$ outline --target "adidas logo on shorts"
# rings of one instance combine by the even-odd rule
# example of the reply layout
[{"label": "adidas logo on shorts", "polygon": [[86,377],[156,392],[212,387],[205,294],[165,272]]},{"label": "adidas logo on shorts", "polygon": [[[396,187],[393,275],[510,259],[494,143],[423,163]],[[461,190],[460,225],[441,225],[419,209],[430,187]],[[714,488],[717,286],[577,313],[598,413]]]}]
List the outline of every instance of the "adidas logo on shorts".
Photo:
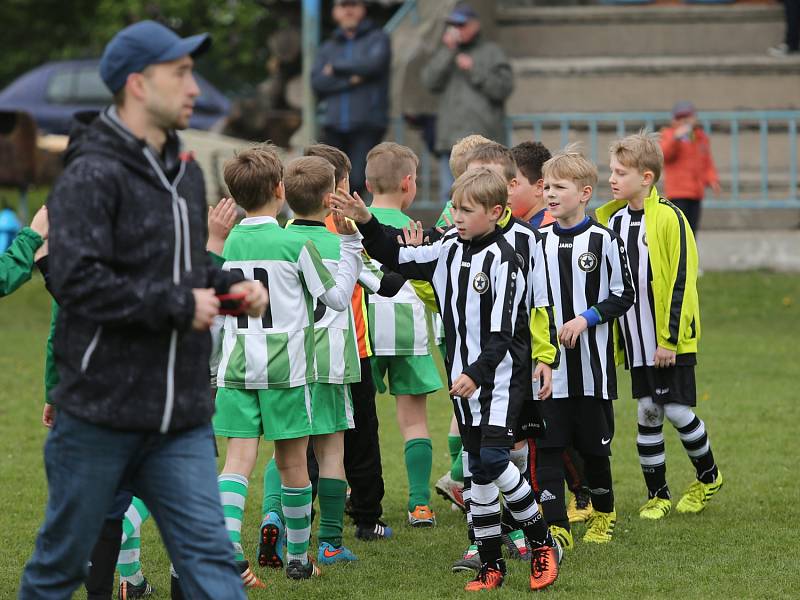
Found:
[{"label": "adidas logo on shorts", "polygon": [[543,490],[540,496],[540,500],[541,502],[554,500],[557,498],[548,490]]}]

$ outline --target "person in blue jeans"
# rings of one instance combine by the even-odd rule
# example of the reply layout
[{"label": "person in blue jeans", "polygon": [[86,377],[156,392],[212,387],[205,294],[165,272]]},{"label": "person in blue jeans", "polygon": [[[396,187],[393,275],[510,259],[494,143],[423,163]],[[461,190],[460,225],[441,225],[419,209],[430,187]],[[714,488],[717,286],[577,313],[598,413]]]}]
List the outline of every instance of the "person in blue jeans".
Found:
[{"label": "person in blue jeans", "polygon": [[186,598],[244,600],[244,589],[227,534],[217,485],[215,451],[210,419],[213,411],[207,367],[211,344],[209,326],[219,311],[219,293],[243,294],[250,317],[262,316],[268,297],[264,285],[221,270],[206,253],[206,203],[202,172],[189,154],[182,152],[175,130],[187,128],[199,90],[192,74],[193,58],[211,44],[207,33],[182,39],[155,21],[141,21],[118,32],[105,49],[100,65],[100,76],[114,95],[114,105],[99,114],[87,115],[74,123],[62,173],[47,200],[51,227],[48,286],[60,308],[53,347],[60,380],[51,395],[58,414],[46,441],[44,454],[49,490],[44,522],[38,534],[33,556],[23,569],[18,599],[68,599],[86,577],[91,552],[119,489],[135,489],[154,515]]}]

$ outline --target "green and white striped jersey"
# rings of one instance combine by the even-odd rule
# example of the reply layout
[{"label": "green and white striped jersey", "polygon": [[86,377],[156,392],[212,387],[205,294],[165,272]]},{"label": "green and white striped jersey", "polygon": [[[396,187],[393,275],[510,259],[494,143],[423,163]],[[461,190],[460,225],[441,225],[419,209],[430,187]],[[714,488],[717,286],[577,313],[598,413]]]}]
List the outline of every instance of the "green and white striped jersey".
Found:
[{"label": "green and white striped jersey", "polygon": [[360,248],[359,236],[344,236],[342,246],[349,249],[342,253],[342,265],[336,278],[329,272],[313,242],[294,232],[283,230],[272,217],[246,218],[230,232],[223,252],[225,259],[224,270],[239,270],[246,278],[261,281],[269,291],[269,303],[263,316],[255,319],[246,315],[225,317],[222,334],[222,349],[216,382],[218,387],[257,389],[298,387],[314,381],[314,300],[322,297],[331,308],[342,311],[348,307],[356,275],[355,258]]},{"label": "green and white striped jersey", "polygon": [[[428,329],[425,305],[416,294],[410,282],[406,282],[396,295],[388,298],[376,295],[371,296],[369,300],[368,313],[369,332],[373,347],[373,353],[378,356],[423,355],[429,354],[428,343]],[[399,209],[370,207],[369,210],[380,223],[399,228],[407,227],[411,219]]]},{"label": "green and white striped jersey", "polygon": [[[319,298],[315,300],[314,311],[315,365],[316,381],[320,383],[338,384],[359,382],[361,378],[360,361],[352,305],[348,305],[347,311],[334,311]],[[324,265],[333,276],[337,275],[341,258],[340,245],[340,237],[327,229],[324,224],[299,219],[285,228],[312,241],[320,253]],[[370,260],[360,263],[358,281],[368,292],[378,292],[383,274]],[[360,256],[359,263],[363,262]]]}]

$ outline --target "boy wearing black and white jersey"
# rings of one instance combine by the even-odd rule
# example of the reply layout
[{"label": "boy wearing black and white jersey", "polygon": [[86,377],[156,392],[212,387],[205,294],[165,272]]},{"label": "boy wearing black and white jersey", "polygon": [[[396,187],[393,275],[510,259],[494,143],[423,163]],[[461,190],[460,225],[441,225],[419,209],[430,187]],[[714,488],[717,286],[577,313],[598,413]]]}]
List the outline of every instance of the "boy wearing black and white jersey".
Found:
[{"label": "boy wearing black and white jersey", "polygon": [[385,234],[360,201],[342,194],[334,196],[332,207],[357,221],[365,237],[364,244],[370,255],[405,277],[430,281],[444,325],[447,351],[446,360],[450,391],[472,474],[472,499],[473,521],[482,564],[478,576],[465,587],[468,592],[502,586],[505,570],[500,547],[501,522],[499,492],[503,492],[507,506],[521,525],[532,547],[530,587],[539,590],[553,583],[558,575],[558,550],[539,511],[531,488],[510,460],[523,399],[530,396],[530,378],[531,345],[528,321],[525,278],[514,249],[506,240],[497,225],[507,202],[506,181],[491,168],[479,167],[462,175],[453,186],[454,220],[458,236],[449,236],[431,245],[401,248]]},{"label": "boy wearing black and white jersey", "polygon": [[584,541],[603,543],[611,540],[616,520],[610,464],[610,443],[614,433],[614,416],[611,401],[617,397],[612,323],[633,305],[635,293],[622,242],[618,235],[586,216],[585,211],[597,181],[597,168],[580,153],[569,147],[547,161],[543,167],[545,197],[548,208],[556,221],[540,230],[544,238],[544,245],[560,340],[564,348],[559,366],[553,372],[553,397],[541,405],[547,428],[545,436],[537,442],[537,479],[543,511],[555,538],[566,548],[574,546],[564,499],[564,476],[562,454],[566,447],[574,446],[584,458],[586,476],[591,492],[594,511],[588,520]]}]

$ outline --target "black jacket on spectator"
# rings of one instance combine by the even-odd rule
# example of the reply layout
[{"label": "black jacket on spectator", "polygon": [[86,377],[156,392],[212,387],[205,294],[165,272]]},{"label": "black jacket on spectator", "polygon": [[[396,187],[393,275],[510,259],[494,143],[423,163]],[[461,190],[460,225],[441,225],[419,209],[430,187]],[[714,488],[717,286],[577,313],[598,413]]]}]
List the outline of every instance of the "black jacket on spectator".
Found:
[{"label": "black jacket on spectator", "polygon": [[[312,87],[324,106],[321,125],[343,132],[368,128],[384,130],[388,124],[388,97],[391,61],[391,45],[388,35],[369,19],[363,19],[359,25],[353,38],[348,38],[341,29],[337,29],[331,38],[322,44],[318,51],[312,73]],[[333,75],[327,75],[322,71],[327,63],[333,67]],[[354,74],[363,80],[355,85],[350,80]]]},{"label": "black jacket on spectator", "polygon": [[50,289],[60,306],[53,349],[60,380],[51,397],[59,409],[88,422],[113,429],[143,431],[176,431],[208,423],[214,410],[209,381],[210,333],[192,330],[194,303],[192,289],[212,287],[222,294],[240,278],[214,266],[205,249],[207,233],[207,209],[202,172],[189,154],[180,154],[180,143],[175,133],[170,134],[161,157],[143,140],[135,138],[109,109],[99,115],[81,115],[72,129],[63,173],[56,182],[48,202],[50,225]]}]

